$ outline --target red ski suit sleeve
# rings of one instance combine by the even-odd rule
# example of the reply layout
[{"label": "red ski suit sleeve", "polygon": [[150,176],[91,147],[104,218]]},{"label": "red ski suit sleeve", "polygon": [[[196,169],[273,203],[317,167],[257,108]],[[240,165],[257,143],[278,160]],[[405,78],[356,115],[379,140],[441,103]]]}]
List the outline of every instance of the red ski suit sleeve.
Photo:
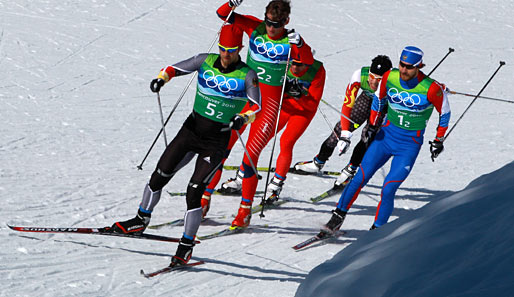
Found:
[{"label": "red ski suit sleeve", "polygon": [[[232,9],[227,2],[217,9],[217,13],[218,17],[223,20],[240,27],[246,34],[250,37],[253,31],[264,21],[251,15],[243,15],[233,12],[228,20],[226,20]],[[312,50],[307,46],[301,46],[299,47],[295,44],[291,44],[291,54],[294,56],[304,56],[309,55],[305,52]],[[306,44],[302,37],[302,42],[299,44]],[[284,36],[280,36],[276,38],[279,39]],[[287,29],[285,32],[287,33]]]}]

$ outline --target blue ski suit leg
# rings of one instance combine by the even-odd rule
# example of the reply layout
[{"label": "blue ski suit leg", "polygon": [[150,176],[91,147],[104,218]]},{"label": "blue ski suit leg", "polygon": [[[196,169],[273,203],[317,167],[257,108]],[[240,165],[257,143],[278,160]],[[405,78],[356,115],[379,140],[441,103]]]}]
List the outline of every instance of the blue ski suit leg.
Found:
[{"label": "blue ski suit leg", "polygon": [[416,131],[405,130],[388,123],[380,131],[366,153],[358,172],[342,193],[337,208],[348,212],[361,190],[367,183],[378,169],[382,167],[391,157],[393,157],[390,170],[385,179],[382,187],[381,198],[375,218],[374,226],[379,227],[387,222],[394,208],[394,197],[397,190],[401,184],[408,176],[414,164],[423,142],[423,138],[424,130]]}]

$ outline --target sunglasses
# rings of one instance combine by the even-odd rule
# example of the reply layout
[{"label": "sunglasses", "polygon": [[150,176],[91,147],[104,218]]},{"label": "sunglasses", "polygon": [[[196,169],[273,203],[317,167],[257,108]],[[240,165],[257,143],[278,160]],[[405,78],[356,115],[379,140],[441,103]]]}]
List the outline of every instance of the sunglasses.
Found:
[{"label": "sunglasses", "polygon": [[370,79],[374,80],[381,81],[382,77],[382,76],[377,75],[370,72],[369,71],[369,75]]},{"label": "sunglasses", "polygon": [[292,66],[300,66],[304,65],[304,64],[298,61],[293,60],[291,63]]},{"label": "sunglasses", "polygon": [[227,47],[223,46],[220,44],[218,44],[219,48],[220,51],[224,52],[233,53],[237,51],[239,47],[238,46],[234,47]]},{"label": "sunglasses", "polygon": [[267,26],[275,28],[280,28],[284,26],[285,22],[286,21],[274,21],[270,20],[266,15],[264,21],[266,25]]},{"label": "sunglasses", "polygon": [[400,66],[410,70],[415,68],[416,66],[408,64],[403,63],[401,60],[399,63]]}]

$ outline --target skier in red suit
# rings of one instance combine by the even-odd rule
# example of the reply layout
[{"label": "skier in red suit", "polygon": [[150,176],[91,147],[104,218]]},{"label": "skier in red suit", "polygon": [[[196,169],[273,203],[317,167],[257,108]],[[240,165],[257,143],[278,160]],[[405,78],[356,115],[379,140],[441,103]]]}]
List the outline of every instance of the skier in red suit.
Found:
[{"label": "skier in red suit", "polygon": [[[265,8],[265,19],[261,20],[253,16],[232,13],[228,19],[231,9],[241,4],[242,0],[231,0],[221,6],[217,11],[218,16],[229,23],[240,27],[249,37],[249,48],[246,63],[257,72],[261,92],[262,108],[255,121],[251,126],[246,146],[251,162],[246,153],[240,167],[239,174],[242,178],[239,182],[242,192],[242,199],[238,213],[232,224],[233,228],[243,228],[248,226],[251,216],[251,207],[256,190],[258,181],[256,174],[251,164],[257,165],[260,154],[273,135],[277,120],[282,92],[283,79],[285,78],[287,64],[289,53],[293,56],[307,56],[312,55],[310,47],[306,44],[298,33],[285,28],[289,21],[290,7],[289,1],[283,0],[271,0]],[[211,182],[207,189],[215,189]]]}]

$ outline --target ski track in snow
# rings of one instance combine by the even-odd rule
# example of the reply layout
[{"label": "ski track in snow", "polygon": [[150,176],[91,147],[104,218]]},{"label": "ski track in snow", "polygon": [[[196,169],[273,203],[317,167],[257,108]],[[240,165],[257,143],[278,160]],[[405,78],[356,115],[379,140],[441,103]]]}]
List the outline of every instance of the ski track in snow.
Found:
[{"label": "ski track in snow", "polygon": [[[142,0],[125,3],[121,1],[68,2],[20,0],[0,3],[0,102],[2,117],[0,148],[0,194],[2,201],[0,213],[5,225],[0,226],[0,296],[123,296],[141,294],[154,296],[292,296],[308,272],[365,234],[371,225],[380,197],[380,187],[389,167],[381,169],[362,192],[343,225],[347,235],[295,252],[291,247],[313,235],[329,219],[338,195],[312,205],[309,199],[331,187],[334,179],[289,174],[283,192],[284,197],[296,199],[268,212],[262,220],[255,214],[249,232],[204,241],[195,248],[193,259],[207,261],[205,265],[147,280],[139,275],[139,270],[151,271],[167,265],[177,245],[141,240],[82,235],[15,233],[6,227],[5,223],[32,226],[107,226],[116,221],[134,216],[144,187],[163,149],[163,142],[160,138],[140,171],[136,169],[160,128],[156,99],[147,86],[161,68],[206,50],[221,24],[215,12],[221,1],[165,1],[156,3]],[[392,3],[371,0],[354,2],[334,1],[294,1],[289,28],[295,28],[316,51],[316,57],[324,62],[327,72],[324,98],[339,109],[347,82],[354,70],[368,63],[376,54],[387,54],[395,62],[404,45],[417,45],[425,51],[426,72],[430,71],[451,46],[456,49],[432,76],[455,90],[468,93],[477,93],[503,59],[507,62],[482,95],[512,100],[510,81],[514,75],[514,44],[510,13],[514,8],[514,3],[498,1],[484,2],[459,0],[448,3],[437,1],[400,1]],[[513,105],[478,99],[445,143],[445,151],[434,163],[430,160],[427,141],[433,138],[438,114],[432,115],[425,137],[425,142],[411,175],[398,191],[392,220],[439,197],[464,188],[470,181],[513,160],[514,140]],[[295,148],[293,162],[312,159],[329,132],[321,115],[317,115]],[[201,226],[198,235],[205,235],[228,227],[241,198],[214,196],[210,212],[216,218]],[[186,207],[183,197],[170,197],[164,194],[152,217],[152,225],[182,217]],[[168,139],[174,136],[192,108],[193,89],[192,85],[166,128]],[[190,77],[180,77],[167,84],[161,93],[165,114],[171,110]],[[184,192],[192,170],[190,163],[164,189]],[[451,127],[473,98],[453,95],[450,99],[452,114]],[[244,1],[236,11],[261,17],[267,1]],[[348,153],[341,157],[334,155],[324,169],[340,170],[350,158]],[[147,231],[152,233],[180,237],[183,226]],[[237,143],[226,164],[237,165],[243,156],[243,149]],[[262,154],[259,165],[267,165],[271,151],[269,145]],[[321,103],[321,107],[334,124],[339,116]],[[235,172],[225,171],[222,182]],[[359,129],[351,145],[357,144]]]}]

